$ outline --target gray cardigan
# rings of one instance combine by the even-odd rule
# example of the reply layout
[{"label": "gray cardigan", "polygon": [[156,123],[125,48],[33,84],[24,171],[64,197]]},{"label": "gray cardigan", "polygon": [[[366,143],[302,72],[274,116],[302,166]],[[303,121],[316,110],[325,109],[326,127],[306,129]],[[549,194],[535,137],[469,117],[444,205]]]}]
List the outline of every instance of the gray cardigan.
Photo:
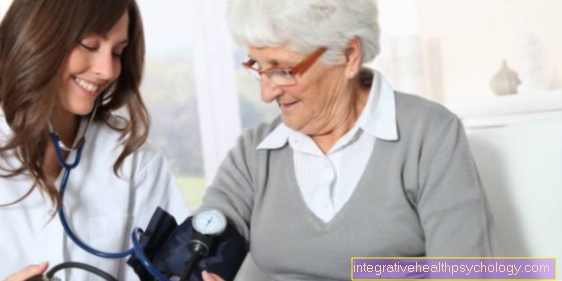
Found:
[{"label": "gray cardigan", "polygon": [[396,257],[421,256],[497,256],[499,248],[492,219],[468,145],[462,124],[457,117],[442,106],[415,96],[395,93],[397,122],[399,137],[397,141],[377,140],[366,169],[349,201],[330,222],[324,223],[307,208],[298,188],[294,170],[292,150],[288,144],[277,150],[256,150],[257,145],[280,123],[279,118],[270,124],[263,124],[244,132],[222,164],[213,183],[208,190],[201,209],[214,208],[221,209],[247,240],[257,266],[271,278],[277,280],[349,280],[351,257],[386,256]]}]

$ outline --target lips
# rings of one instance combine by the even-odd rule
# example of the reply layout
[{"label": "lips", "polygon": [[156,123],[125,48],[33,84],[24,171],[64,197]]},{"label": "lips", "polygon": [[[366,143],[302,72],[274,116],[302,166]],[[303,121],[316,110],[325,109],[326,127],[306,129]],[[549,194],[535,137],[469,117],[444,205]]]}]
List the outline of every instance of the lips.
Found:
[{"label": "lips", "polygon": [[280,106],[282,110],[289,110],[296,106],[296,104],[300,101],[294,101],[296,102],[284,103],[280,103]]},{"label": "lips", "polygon": [[73,79],[77,86],[82,89],[85,94],[91,97],[97,97],[99,86],[99,85],[90,82],[78,77],[74,77]]},{"label": "lips", "polygon": [[98,88],[98,85],[89,82],[85,80],[78,77],[75,77],[74,79],[80,87],[81,87],[91,92],[96,92]]}]

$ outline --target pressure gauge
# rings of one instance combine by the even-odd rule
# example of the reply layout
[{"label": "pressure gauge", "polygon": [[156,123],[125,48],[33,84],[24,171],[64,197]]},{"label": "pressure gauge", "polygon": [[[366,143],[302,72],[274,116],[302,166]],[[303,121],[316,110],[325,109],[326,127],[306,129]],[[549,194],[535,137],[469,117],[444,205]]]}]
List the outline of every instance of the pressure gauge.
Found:
[{"label": "pressure gauge", "polygon": [[212,235],[214,236],[219,235],[225,230],[227,223],[226,217],[219,211],[214,209],[207,209],[209,210],[204,210],[194,215],[192,222],[194,229],[198,232],[205,235]]}]

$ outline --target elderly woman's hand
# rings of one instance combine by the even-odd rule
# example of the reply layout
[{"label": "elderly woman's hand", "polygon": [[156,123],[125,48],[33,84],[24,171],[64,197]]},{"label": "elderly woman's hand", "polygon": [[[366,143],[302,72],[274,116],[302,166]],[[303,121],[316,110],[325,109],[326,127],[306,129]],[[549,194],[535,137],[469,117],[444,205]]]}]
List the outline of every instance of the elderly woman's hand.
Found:
[{"label": "elderly woman's hand", "polygon": [[225,281],[225,280],[221,278],[221,277],[217,275],[212,273],[208,273],[207,271],[203,271],[202,275],[203,279],[203,281]]}]

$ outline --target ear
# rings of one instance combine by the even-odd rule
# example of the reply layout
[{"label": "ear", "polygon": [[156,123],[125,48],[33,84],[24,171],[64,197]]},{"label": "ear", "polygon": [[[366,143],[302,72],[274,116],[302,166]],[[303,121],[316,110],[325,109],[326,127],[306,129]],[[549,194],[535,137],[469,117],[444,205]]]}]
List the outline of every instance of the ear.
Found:
[{"label": "ear", "polygon": [[361,40],[357,37],[353,37],[349,42],[348,46],[344,52],[346,59],[346,74],[348,78],[352,78],[356,76],[360,70],[362,57],[362,49]]}]

